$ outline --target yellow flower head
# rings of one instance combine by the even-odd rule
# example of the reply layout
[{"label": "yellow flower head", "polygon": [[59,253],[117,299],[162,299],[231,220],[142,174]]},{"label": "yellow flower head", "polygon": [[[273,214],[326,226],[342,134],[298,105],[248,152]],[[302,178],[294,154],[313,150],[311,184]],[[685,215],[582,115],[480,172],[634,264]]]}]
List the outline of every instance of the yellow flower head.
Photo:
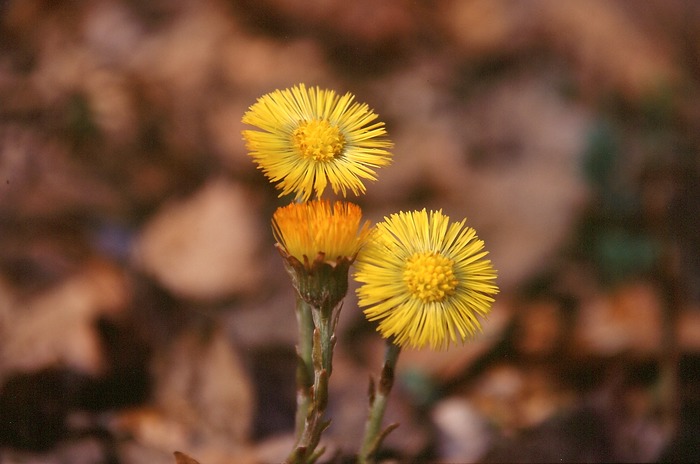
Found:
[{"label": "yellow flower head", "polygon": [[464,226],[465,220],[454,224],[440,211],[423,211],[395,213],[377,225],[376,233],[357,257],[355,279],[362,284],[357,291],[359,304],[370,321],[379,321],[377,330],[386,338],[392,338],[395,345],[419,348],[426,346],[439,349],[448,347],[451,342],[464,342],[482,328],[477,316],[484,316],[489,312],[498,288],[495,283],[496,273],[490,261],[483,258],[488,254],[483,249],[483,241],[478,239],[474,229]]},{"label": "yellow flower head", "polygon": [[329,201],[321,200],[315,200],[309,202],[295,203],[276,209],[272,221],[274,237],[287,254],[302,262],[314,260],[320,252],[324,254],[326,262],[334,263],[343,258],[353,260],[370,233],[369,221],[362,224],[362,212],[359,206],[348,202],[335,202],[332,206]]},{"label": "yellow flower head", "polygon": [[366,241],[370,233],[369,221],[361,224],[361,209],[352,203],[336,202],[332,205],[327,201],[318,200],[304,203],[295,203],[277,209],[273,216],[273,232],[284,260],[285,266],[300,297],[309,304],[324,311],[331,311],[346,296],[348,285],[348,271],[359,250]]},{"label": "yellow flower head", "polygon": [[377,117],[366,104],[358,104],[350,93],[340,96],[333,91],[306,87],[302,84],[289,89],[277,90],[258,99],[243,116],[242,122],[256,127],[261,130],[244,130],[242,134],[251,156],[263,173],[282,190],[280,196],[294,192],[297,200],[307,201],[314,190],[319,198],[329,182],[335,193],[341,192],[344,197],[349,189],[356,195],[366,192],[363,180],[375,180],[375,169],[390,164],[392,154],[387,150],[394,145],[386,138],[384,123],[376,121]]}]

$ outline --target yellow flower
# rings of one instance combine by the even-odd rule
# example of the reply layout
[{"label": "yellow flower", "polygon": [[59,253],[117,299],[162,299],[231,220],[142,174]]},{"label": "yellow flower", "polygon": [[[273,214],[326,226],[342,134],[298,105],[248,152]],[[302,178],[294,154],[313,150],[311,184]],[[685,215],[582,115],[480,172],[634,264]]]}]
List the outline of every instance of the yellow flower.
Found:
[{"label": "yellow flower", "polygon": [[358,104],[350,93],[340,96],[333,91],[307,87],[301,84],[290,89],[277,90],[258,99],[243,116],[242,122],[256,127],[261,130],[244,130],[242,134],[251,156],[263,173],[282,190],[280,197],[293,192],[297,200],[308,200],[314,190],[319,198],[329,182],[335,193],[341,192],[345,198],[348,189],[357,195],[366,191],[362,180],[375,180],[375,169],[390,164],[392,154],[387,150],[393,145],[386,137],[385,123],[376,121],[377,117],[366,104]]},{"label": "yellow flower", "polygon": [[495,283],[496,273],[490,261],[483,258],[488,254],[483,249],[483,241],[478,239],[474,229],[464,226],[465,220],[454,224],[440,211],[424,211],[393,214],[377,225],[376,235],[365,246],[357,258],[355,279],[362,284],[357,290],[359,304],[370,321],[379,321],[377,330],[386,338],[392,338],[395,345],[419,348],[428,345],[432,348],[447,348],[451,342],[463,342],[482,329],[477,316],[484,316],[489,312],[498,288]]},{"label": "yellow flower", "polygon": [[346,296],[348,284],[348,271],[358,252],[368,238],[371,231],[368,221],[361,223],[361,210],[359,206],[346,202],[335,202],[332,206],[329,201],[316,200],[303,203],[295,203],[277,209],[273,216],[273,232],[288,272],[292,278],[294,286],[302,299],[315,307],[331,309]]},{"label": "yellow flower", "polygon": [[327,261],[334,262],[342,258],[354,258],[370,232],[369,221],[361,225],[362,213],[360,207],[352,203],[339,201],[331,205],[330,201],[320,200],[301,203],[293,203],[287,206],[278,208],[273,215],[273,231],[275,238],[288,254],[302,262],[306,259],[313,259],[320,253],[324,254]]}]

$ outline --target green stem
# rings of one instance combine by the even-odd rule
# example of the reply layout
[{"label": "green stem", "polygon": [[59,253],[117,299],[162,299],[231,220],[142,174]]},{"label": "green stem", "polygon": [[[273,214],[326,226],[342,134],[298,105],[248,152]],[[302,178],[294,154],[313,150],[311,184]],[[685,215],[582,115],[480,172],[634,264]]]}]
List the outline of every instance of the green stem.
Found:
[{"label": "green stem", "polygon": [[295,419],[295,437],[298,441],[303,433],[304,425],[309,409],[311,400],[310,389],[313,383],[314,373],[312,354],[314,325],[310,306],[301,298],[297,296],[297,303],[296,312],[299,340],[297,350],[297,354],[298,358],[296,378],[297,388],[297,407]]},{"label": "green stem", "polygon": [[332,362],[333,350],[335,343],[335,337],[334,333],[339,311],[334,311],[334,308],[312,308],[312,314],[314,327],[318,329],[320,333],[321,364],[321,368],[325,370],[330,378],[332,370]]},{"label": "green stem", "polygon": [[328,427],[329,421],[323,420],[328,401],[328,382],[332,369],[332,358],[335,341],[334,331],[339,311],[332,308],[318,308],[311,306],[311,313],[314,325],[312,351],[313,379],[313,386],[309,389],[310,397],[309,408],[303,422],[303,427],[295,447],[287,458],[287,463],[294,464],[304,464],[314,462],[323,451],[316,452],[316,448],[319,444],[322,432]]},{"label": "green stem", "polygon": [[383,431],[381,430],[381,426],[389,395],[393,386],[395,370],[401,348],[393,343],[388,339],[385,354],[385,359],[379,383],[376,388],[372,387],[370,394],[370,409],[368,419],[366,423],[364,437],[358,458],[358,463],[363,464],[375,463],[375,455],[383,440],[398,424],[392,424]]}]

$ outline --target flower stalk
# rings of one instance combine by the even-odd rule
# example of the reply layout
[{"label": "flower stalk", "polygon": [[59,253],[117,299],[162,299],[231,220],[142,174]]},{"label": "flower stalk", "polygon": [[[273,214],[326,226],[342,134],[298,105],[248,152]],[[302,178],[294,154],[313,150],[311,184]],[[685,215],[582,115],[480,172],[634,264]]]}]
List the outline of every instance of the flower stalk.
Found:
[{"label": "flower stalk", "polygon": [[[305,464],[315,462],[323,452],[323,448],[316,450],[323,432],[331,422],[323,418],[328,404],[328,384],[332,369],[333,352],[336,341],[335,331],[343,299],[347,290],[347,276],[350,262],[342,259],[335,267],[323,262],[323,254],[319,255],[311,267],[301,266],[294,266],[294,258],[287,257],[287,263],[300,299],[304,303],[299,305],[301,309],[301,324],[305,324],[305,330],[300,329],[300,336],[307,337],[304,341],[300,341],[300,363],[298,369],[303,372],[298,394],[297,427],[297,441],[286,462],[290,464]],[[312,325],[311,348],[311,361],[313,381],[310,386],[307,382],[308,364],[302,358],[308,354],[308,316],[310,312]]]},{"label": "flower stalk", "polygon": [[297,385],[296,444],[285,462],[289,464],[309,464],[315,462],[323,453],[323,448],[317,450],[323,431],[331,424],[324,417],[328,402],[328,384],[332,369],[332,358],[336,341],[335,330],[342,305],[342,301],[348,290],[348,274],[352,259],[348,258],[340,258],[332,263],[326,262],[324,253],[319,253],[311,263],[305,255],[303,263],[293,256],[288,255],[283,247],[278,247],[297,294],[297,312],[300,339],[298,347]]},{"label": "flower stalk", "polygon": [[360,285],[357,291],[358,305],[363,308],[368,320],[377,322],[377,330],[387,341],[384,366],[378,385],[370,384],[370,408],[363,441],[358,458],[360,464],[375,463],[377,451],[384,439],[397,425],[392,424],[382,431],[381,425],[388,397],[393,385],[395,369],[401,347],[443,349],[454,343],[463,343],[482,329],[479,319],[489,312],[498,288],[495,283],[497,274],[473,229],[465,226],[465,220],[453,222],[440,211],[424,211],[394,214],[377,224],[375,233],[358,255],[355,276]]},{"label": "flower stalk", "polygon": [[361,247],[370,236],[369,222],[362,222],[360,207],[351,203],[318,201],[295,203],[277,209],[273,216],[273,233],[277,241],[276,247],[280,253],[297,295],[297,317],[299,337],[297,371],[297,411],[295,419],[295,445],[286,462],[298,464],[315,462],[324,450],[316,450],[323,432],[329,423],[324,417],[328,402],[328,383],[332,370],[332,358],[336,339],[335,331],[343,300],[347,294],[349,269]]},{"label": "flower stalk", "polygon": [[358,464],[374,464],[376,461],[376,454],[383,441],[389,433],[398,427],[399,423],[392,423],[382,431],[381,426],[389,396],[393,386],[396,367],[397,362],[400,354],[401,348],[388,339],[386,345],[384,363],[378,385],[370,378],[369,397],[370,401],[368,418],[366,423],[363,440],[358,457]]},{"label": "flower stalk", "polygon": [[297,297],[296,313],[299,339],[299,343],[297,347],[297,369],[296,374],[297,396],[297,405],[295,421],[295,439],[299,440],[304,429],[305,422],[311,403],[311,397],[310,393],[314,378],[314,371],[312,355],[313,345],[313,337],[314,327],[311,306],[305,302],[302,298]]},{"label": "flower stalk", "polygon": [[323,448],[316,450],[323,432],[330,425],[330,420],[324,420],[324,416],[328,403],[328,386],[329,378],[332,372],[332,361],[333,351],[336,341],[335,328],[340,310],[340,303],[337,308],[329,307],[311,307],[314,323],[312,356],[313,360],[314,380],[311,389],[309,389],[310,403],[301,434],[294,448],[286,460],[290,464],[303,464],[315,462],[323,453]]}]

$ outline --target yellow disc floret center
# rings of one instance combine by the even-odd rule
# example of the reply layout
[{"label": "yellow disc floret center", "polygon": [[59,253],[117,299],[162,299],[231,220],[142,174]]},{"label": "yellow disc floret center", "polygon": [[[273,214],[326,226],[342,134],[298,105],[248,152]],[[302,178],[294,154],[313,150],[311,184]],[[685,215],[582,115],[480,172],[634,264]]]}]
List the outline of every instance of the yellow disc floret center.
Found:
[{"label": "yellow disc floret center", "polygon": [[292,134],[293,143],[295,147],[304,159],[312,159],[315,161],[328,161],[336,157],[342,153],[345,143],[345,138],[337,126],[331,124],[325,120],[302,121]]},{"label": "yellow disc floret center", "polygon": [[415,297],[425,302],[431,302],[442,301],[449,295],[453,294],[458,282],[453,272],[453,261],[437,253],[431,252],[423,252],[412,255],[407,261],[403,274],[403,280],[406,284],[411,294]]}]

